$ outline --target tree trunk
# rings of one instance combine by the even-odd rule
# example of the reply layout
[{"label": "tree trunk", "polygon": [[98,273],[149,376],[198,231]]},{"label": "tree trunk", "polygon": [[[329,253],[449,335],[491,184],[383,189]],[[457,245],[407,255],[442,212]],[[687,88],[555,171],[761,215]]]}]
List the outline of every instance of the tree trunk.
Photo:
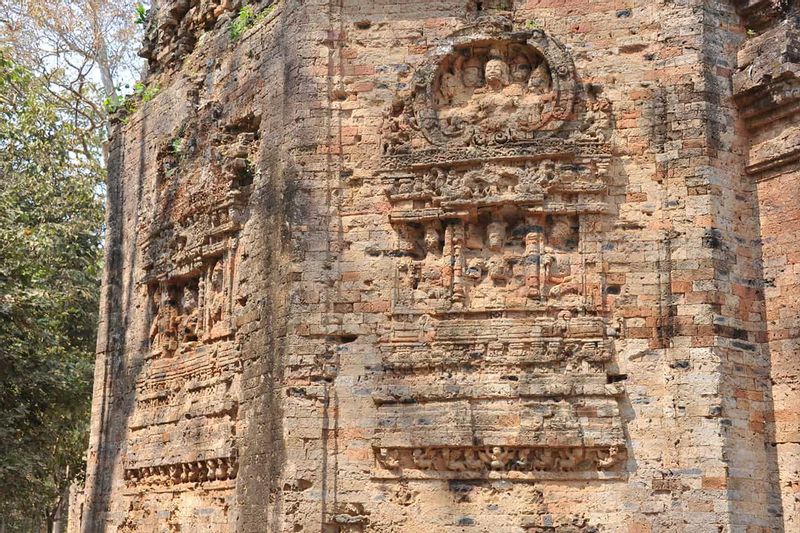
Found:
[{"label": "tree trunk", "polygon": [[99,18],[102,7],[101,2],[97,0],[92,0],[89,4],[92,23],[92,29],[96,51],[96,60],[100,73],[105,95],[114,105],[118,104],[118,97],[113,78],[108,52],[106,40],[103,34]]}]

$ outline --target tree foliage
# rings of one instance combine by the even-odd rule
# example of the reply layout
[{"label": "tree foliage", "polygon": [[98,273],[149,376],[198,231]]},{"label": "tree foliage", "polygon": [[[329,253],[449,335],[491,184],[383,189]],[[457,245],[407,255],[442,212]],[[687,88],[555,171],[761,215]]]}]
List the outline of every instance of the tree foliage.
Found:
[{"label": "tree foliage", "polygon": [[144,5],[134,0],[0,0],[0,49],[4,49],[11,59],[31,70],[47,82],[44,86],[65,116],[84,129],[94,131],[103,127],[108,107],[114,110],[126,95],[130,94],[144,64],[136,53],[141,41],[143,28],[137,21],[146,14],[149,1]]},{"label": "tree foliage", "polygon": [[11,530],[31,530],[29,518],[37,515],[43,521],[54,512],[66,488],[81,467],[88,426],[101,254],[103,171],[99,163],[100,132],[85,130],[63,114],[62,102],[55,100],[45,80],[20,66],[0,50],[0,511]]}]

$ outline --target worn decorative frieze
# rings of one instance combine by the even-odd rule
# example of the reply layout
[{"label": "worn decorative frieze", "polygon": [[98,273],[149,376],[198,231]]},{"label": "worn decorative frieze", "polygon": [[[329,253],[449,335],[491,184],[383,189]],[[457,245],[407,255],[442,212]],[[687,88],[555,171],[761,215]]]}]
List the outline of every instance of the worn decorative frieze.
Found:
[{"label": "worn decorative frieze", "polygon": [[376,458],[381,471],[375,476],[423,478],[435,477],[451,479],[500,478],[524,480],[582,477],[589,479],[600,477],[606,479],[615,477],[614,471],[624,460],[624,452],[617,447],[603,448],[536,448],[501,446],[446,448],[382,448],[376,451]]},{"label": "worn decorative frieze", "polygon": [[232,480],[236,478],[238,471],[238,463],[235,457],[223,457],[219,458],[204,459],[187,463],[156,465],[158,466],[130,467],[125,469],[124,477],[130,487],[145,485],[166,486],[173,486],[191,483],[199,483]]}]

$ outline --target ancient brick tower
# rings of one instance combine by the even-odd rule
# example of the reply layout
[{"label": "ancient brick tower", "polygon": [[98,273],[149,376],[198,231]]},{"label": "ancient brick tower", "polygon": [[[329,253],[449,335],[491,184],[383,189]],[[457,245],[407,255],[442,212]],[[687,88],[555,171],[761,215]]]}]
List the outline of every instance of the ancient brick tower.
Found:
[{"label": "ancient brick tower", "polygon": [[75,531],[342,532],[800,532],[800,91],[800,26],[790,3],[767,0],[282,0],[278,3],[207,0],[162,0],[151,13],[145,50],[151,95],[116,125],[111,142],[107,262],[86,488],[73,496],[71,528]]}]

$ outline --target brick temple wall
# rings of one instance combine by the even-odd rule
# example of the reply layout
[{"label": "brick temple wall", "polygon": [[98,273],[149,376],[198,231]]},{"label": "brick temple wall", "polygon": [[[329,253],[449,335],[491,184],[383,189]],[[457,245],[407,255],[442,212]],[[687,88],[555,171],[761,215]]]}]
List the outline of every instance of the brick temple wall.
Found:
[{"label": "brick temple wall", "polygon": [[[72,499],[74,531],[572,532],[791,531],[797,519],[797,383],[794,210],[796,121],[791,114],[794,48],[781,48],[788,23],[771,2],[590,0],[466,1],[287,0],[255,3],[242,32],[231,30],[240,2],[161,1],[150,17],[144,51],[157,95],[117,121],[111,141],[107,262],[86,488]],[[778,67],[789,97],[773,98],[773,79],[751,73]]]},{"label": "brick temple wall", "polygon": [[[798,215],[796,204],[798,180],[798,115],[800,96],[796,76],[800,59],[800,29],[795,8],[788,17],[758,18],[750,23],[760,30],[740,48],[737,59],[737,70],[733,78],[734,91],[748,135],[747,172],[751,181],[756,184],[762,249],[766,342],[769,357],[773,411],[767,414],[766,424],[768,449],[776,458],[771,483],[781,499],[770,504],[783,513],[785,532],[800,528],[800,454],[800,418],[798,414],[800,377],[797,283],[798,248],[796,227]],[[762,4],[760,13],[770,12]]]}]

